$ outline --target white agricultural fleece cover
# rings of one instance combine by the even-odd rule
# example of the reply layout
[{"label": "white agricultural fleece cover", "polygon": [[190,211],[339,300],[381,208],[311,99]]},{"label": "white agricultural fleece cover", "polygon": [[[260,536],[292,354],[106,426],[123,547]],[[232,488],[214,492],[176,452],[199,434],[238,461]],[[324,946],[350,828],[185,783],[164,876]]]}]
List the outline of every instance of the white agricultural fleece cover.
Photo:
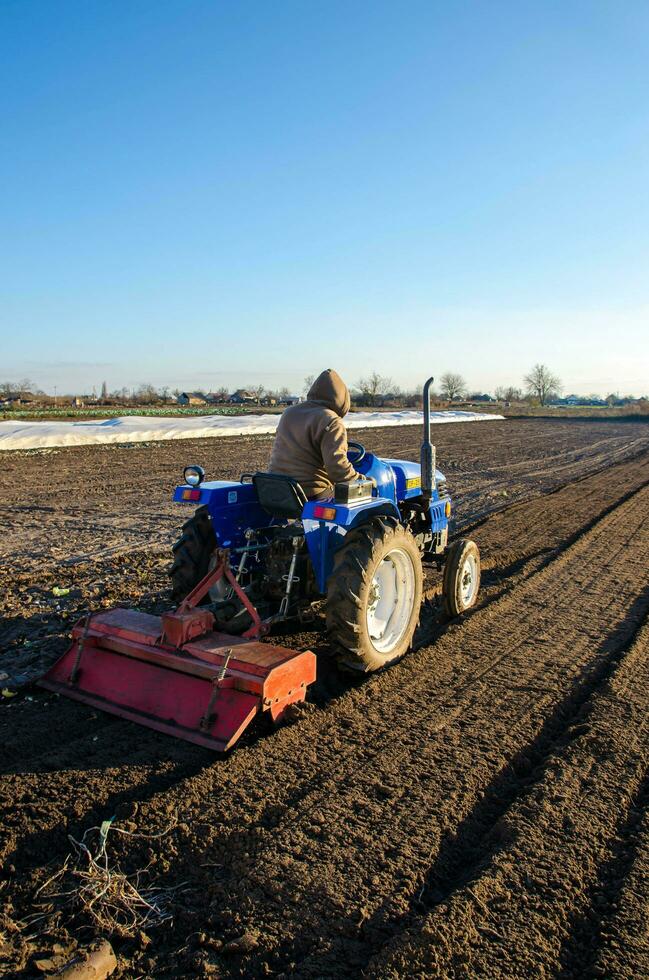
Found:
[{"label": "white agricultural fleece cover", "polygon": [[[151,417],[137,416],[73,422],[56,421],[0,421],[0,450],[18,450],[114,443],[129,443],[213,437],[271,434],[276,431],[280,414],[259,415],[227,416],[212,415],[196,417]],[[391,426],[422,425],[423,413],[416,411],[393,412],[360,412],[349,414],[344,421],[348,429]],[[504,416],[463,411],[440,411],[431,413],[431,423],[447,423],[501,420]]]}]

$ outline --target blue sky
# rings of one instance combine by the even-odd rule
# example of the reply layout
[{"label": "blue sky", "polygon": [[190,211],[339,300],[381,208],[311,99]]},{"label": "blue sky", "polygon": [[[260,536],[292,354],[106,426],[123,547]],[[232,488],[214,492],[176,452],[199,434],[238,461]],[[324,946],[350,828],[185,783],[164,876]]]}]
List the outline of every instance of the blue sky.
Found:
[{"label": "blue sky", "polygon": [[571,392],[649,390],[649,5],[644,2],[418,2],[265,2],[186,0],[4,0],[0,5],[0,380],[28,375],[50,391],[156,383],[186,388],[261,383],[300,388],[303,376],[334,365],[350,383],[373,369],[411,387],[428,374],[459,370],[475,390],[516,382],[535,361],[548,362]]}]

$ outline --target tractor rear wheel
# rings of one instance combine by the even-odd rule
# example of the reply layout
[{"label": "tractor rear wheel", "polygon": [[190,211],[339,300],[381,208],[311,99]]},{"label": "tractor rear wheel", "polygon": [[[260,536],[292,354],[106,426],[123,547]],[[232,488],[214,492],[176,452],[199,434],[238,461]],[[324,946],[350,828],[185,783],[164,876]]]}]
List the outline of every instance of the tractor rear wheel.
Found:
[{"label": "tractor rear wheel", "polygon": [[480,585],[481,570],[480,555],[478,547],[474,541],[467,539],[458,539],[452,543],[448,549],[443,574],[443,587],[444,607],[447,614],[451,617],[456,617],[471,608],[476,603]]},{"label": "tractor rear wheel", "polygon": [[376,518],[369,523],[349,532],[334,556],[334,568],[328,581],[326,607],[326,623],[330,636],[343,650],[338,659],[341,667],[370,672],[394,663],[408,651],[419,620],[423,585],[421,557],[413,535],[393,518]]},{"label": "tractor rear wheel", "polygon": [[177,602],[181,602],[208,572],[211,557],[216,547],[216,540],[210,519],[207,507],[203,506],[198,508],[194,514],[182,527],[181,536],[173,546],[174,561],[169,571],[172,587],[172,599]]}]

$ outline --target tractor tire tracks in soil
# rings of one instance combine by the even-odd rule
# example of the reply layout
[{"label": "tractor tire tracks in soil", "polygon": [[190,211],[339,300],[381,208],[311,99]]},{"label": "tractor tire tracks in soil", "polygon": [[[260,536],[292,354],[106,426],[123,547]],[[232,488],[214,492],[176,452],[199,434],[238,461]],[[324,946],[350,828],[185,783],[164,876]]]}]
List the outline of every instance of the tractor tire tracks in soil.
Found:
[{"label": "tractor tire tracks in soil", "polygon": [[[419,898],[420,914],[372,960],[367,975],[379,977],[423,976],[555,976],[560,977],[645,976],[649,955],[645,922],[636,910],[646,911],[646,894],[640,902],[626,874],[642,857],[634,839],[649,799],[649,729],[646,699],[649,682],[649,621],[645,620],[631,644],[602,665],[600,675],[577,690],[569,709],[525,759],[525,764],[488,805],[489,815],[462,837],[471,841],[467,847],[453,843],[450,857],[437,861]],[[612,910],[618,905],[620,887],[628,891],[631,926]],[[610,973],[604,962],[617,959],[617,968]],[[635,942],[629,950],[627,935],[635,932]],[[602,944],[605,935],[613,944]]]}]

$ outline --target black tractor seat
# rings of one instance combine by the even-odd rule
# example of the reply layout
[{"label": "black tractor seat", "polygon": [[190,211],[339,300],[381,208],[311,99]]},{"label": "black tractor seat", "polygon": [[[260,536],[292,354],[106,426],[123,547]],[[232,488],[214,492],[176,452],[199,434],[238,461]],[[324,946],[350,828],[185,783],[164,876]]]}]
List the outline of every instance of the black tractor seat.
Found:
[{"label": "black tractor seat", "polygon": [[259,502],[266,513],[273,517],[279,517],[291,519],[298,519],[302,516],[303,508],[307,501],[306,495],[300,484],[294,479],[288,476],[280,474],[258,472],[252,478]]}]

